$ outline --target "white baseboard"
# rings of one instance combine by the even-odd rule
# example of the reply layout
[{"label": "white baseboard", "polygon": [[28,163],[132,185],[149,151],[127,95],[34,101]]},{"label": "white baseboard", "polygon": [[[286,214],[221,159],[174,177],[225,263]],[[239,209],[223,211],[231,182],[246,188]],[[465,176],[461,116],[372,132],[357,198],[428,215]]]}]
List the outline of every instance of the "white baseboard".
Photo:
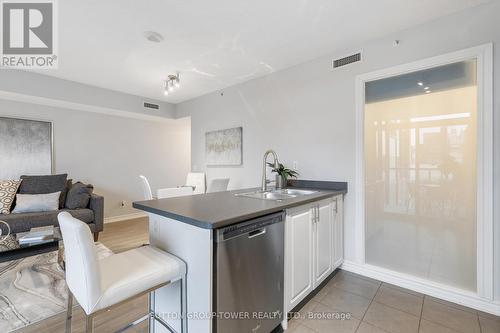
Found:
[{"label": "white baseboard", "polygon": [[351,261],[346,260],[341,267],[341,269],[388,283],[434,297],[469,307],[478,310],[500,316],[500,302],[486,299],[481,297],[474,293],[451,287],[409,275],[366,264],[361,264]]},{"label": "white baseboard", "polygon": [[127,220],[145,217],[149,216],[146,213],[142,212],[136,212],[138,213],[133,213],[122,215],[117,216],[109,217],[104,218],[104,222],[105,224],[119,222]]}]

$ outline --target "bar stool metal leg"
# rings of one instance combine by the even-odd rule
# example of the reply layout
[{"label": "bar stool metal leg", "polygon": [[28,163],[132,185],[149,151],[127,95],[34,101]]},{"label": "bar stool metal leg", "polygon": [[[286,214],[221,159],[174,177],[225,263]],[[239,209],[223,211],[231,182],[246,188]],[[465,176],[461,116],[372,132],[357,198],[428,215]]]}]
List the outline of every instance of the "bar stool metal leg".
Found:
[{"label": "bar stool metal leg", "polygon": [[187,283],[186,279],[187,277],[185,274],[181,279],[181,332],[183,333],[187,333],[187,315],[188,317],[187,310]]},{"label": "bar stool metal leg", "polygon": [[67,310],[66,323],[65,333],[71,333],[72,316],[73,300],[73,295],[69,289],[68,290]]},{"label": "bar stool metal leg", "polygon": [[155,315],[156,311],[155,306],[155,291],[153,291],[149,293],[149,333],[154,333],[155,331]]}]

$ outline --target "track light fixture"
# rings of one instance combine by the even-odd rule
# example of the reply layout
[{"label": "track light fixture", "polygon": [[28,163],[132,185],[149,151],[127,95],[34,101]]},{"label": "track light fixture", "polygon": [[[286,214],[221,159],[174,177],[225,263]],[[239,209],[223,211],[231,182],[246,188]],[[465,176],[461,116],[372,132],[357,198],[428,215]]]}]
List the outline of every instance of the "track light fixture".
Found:
[{"label": "track light fixture", "polygon": [[173,75],[174,74],[168,75],[168,79],[164,81],[164,95],[168,96],[167,95],[175,89],[173,88],[179,88],[180,86],[180,76],[178,72],[177,74]]}]

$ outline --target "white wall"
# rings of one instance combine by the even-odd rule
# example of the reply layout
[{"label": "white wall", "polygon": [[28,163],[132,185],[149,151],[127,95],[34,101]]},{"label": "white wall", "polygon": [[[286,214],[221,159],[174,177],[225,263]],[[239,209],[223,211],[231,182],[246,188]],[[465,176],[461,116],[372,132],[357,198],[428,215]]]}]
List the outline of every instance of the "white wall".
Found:
[{"label": "white wall", "polygon": [[[131,202],[142,199],[142,190],[138,175],[143,174],[148,177],[152,188],[174,186],[184,183],[186,175],[190,168],[190,120],[180,120],[166,119],[158,121],[143,120],[32,104],[0,100],[0,116],[5,116],[53,121],[53,125],[55,169],[56,173],[67,173],[70,178],[93,184],[95,192],[105,196],[105,217],[113,217],[138,212],[131,207]],[[128,203],[123,209],[119,204],[123,199]]]},{"label": "white wall", "polygon": [[[175,113],[175,106],[169,103],[101,88],[37,73],[33,72],[13,69],[2,69],[0,73],[0,98],[4,98],[16,100],[31,100],[36,99],[38,103],[66,105],[67,106],[91,109],[91,108],[110,113],[119,113],[131,116],[139,116],[173,118]],[[145,109],[143,106],[143,101],[159,104],[160,110]],[[47,70],[47,74],[50,74],[50,70]]]},{"label": "white wall", "polygon": [[[234,188],[260,185],[261,159],[266,148],[274,148],[283,162],[288,165],[297,160],[302,179],[332,180],[348,181],[353,190],[355,179],[355,77],[360,74],[454,51],[493,41],[496,49],[500,42],[500,3],[496,2],[457,14],[362,45],[353,50],[341,50],[336,54],[225,89],[223,97],[217,92],[177,105],[177,117],[192,116],[192,169],[206,170],[208,178],[223,176],[231,177],[230,187]],[[204,161],[204,132],[228,127],[243,126],[244,166],[237,168],[206,168]],[[495,99],[494,109],[495,143],[495,264],[496,298],[500,300],[500,132],[499,99]],[[345,218],[346,258],[351,259],[355,257],[354,218],[354,197],[351,193],[346,196]],[[331,62],[334,57],[342,56],[363,48],[363,62],[332,71]],[[500,53],[496,52],[494,58],[495,66],[495,96],[500,96]],[[402,40],[400,46],[394,47],[392,42],[396,39]]]}]

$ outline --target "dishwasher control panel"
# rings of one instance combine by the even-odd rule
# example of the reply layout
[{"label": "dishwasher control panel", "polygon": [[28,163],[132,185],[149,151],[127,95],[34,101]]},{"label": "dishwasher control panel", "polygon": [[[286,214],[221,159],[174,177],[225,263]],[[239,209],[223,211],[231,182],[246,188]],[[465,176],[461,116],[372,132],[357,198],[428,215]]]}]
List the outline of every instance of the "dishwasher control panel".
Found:
[{"label": "dishwasher control panel", "polygon": [[260,229],[262,229],[269,225],[280,222],[284,220],[284,212],[279,212],[273,214],[267,215],[248,221],[241,222],[234,225],[222,228],[217,230],[216,242],[219,242],[245,234],[249,234]]}]

